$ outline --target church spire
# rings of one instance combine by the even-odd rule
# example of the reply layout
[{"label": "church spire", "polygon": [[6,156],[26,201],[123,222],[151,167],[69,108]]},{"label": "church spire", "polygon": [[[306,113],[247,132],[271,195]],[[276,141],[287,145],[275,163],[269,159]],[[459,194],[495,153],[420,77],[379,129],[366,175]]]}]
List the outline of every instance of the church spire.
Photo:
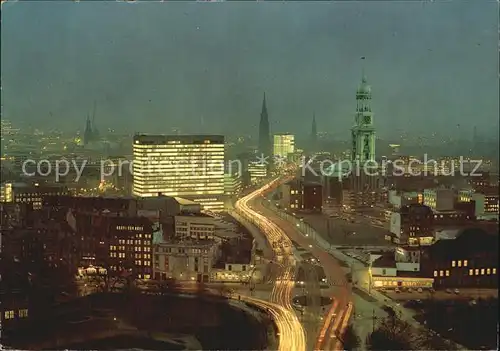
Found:
[{"label": "church spire", "polygon": [[92,127],[90,119],[90,116],[87,114],[86,124],[83,138],[84,144],[85,145],[86,145],[91,141],[92,137]]},{"label": "church spire", "polygon": [[266,96],[264,91],[263,102],[262,102],[261,119],[261,123],[264,120],[268,121],[268,115],[266,101]]},{"label": "church spire", "polygon": [[259,129],[259,153],[265,155],[269,156],[271,153],[270,132],[268,114],[266,102],[266,96],[264,92],[264,94],[260,118]]}]

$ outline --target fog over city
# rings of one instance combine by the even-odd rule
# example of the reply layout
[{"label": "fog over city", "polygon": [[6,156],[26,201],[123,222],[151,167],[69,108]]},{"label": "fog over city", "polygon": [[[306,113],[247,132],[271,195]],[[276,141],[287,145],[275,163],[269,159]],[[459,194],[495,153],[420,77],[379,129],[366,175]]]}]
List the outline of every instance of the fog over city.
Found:
[{"label": "fog over city", "polygon": [[398,130],[424,134],[434,132],[444,135],[455,133],[457,124],[465,137],[469,137],[475,125],[479,133],[489,134],[498,129],[498,14],[496,1],[413,2],[244,2],[205,4],[183,2],[173,3],[57,2],[5,2],[2,7],[2,89],[3,117],[22,125],[38,127],[55,127],[70,131],[82,128],[95,100],[99,126],[127,132],[169,132],[175,127],[186,133],[256,133],[263,93],[266,92],[272,131],[288,131],[299,135],[309,130],[312,115],[315,111],[319,130],[347,139],[355,108],[355,89],[359,85],[363,68],[373,91],[374,121],[378,136],[385,137]]}]

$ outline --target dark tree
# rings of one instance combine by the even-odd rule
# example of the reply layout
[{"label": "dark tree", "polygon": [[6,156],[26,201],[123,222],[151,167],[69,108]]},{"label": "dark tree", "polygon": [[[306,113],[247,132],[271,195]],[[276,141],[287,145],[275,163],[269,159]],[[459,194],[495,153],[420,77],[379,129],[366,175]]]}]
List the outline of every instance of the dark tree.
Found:
[{"label": "dark tree", "polygon": [[341,339],[343,345],[343,349],[346,351],[357,350],[360,346],[360,339],[358,335],[356,333],[352,325],[350,323],[346,329],[343,335],[340,339]]},{"label": "dark tree", "polygon": [[397,318],[396,314],[394,313],[389,315],[386,319],[382,320],[377,329],[367,337],[366,343],[369,350],[407,350],[418,349],[425,339],[425,337],[408,323]]}]

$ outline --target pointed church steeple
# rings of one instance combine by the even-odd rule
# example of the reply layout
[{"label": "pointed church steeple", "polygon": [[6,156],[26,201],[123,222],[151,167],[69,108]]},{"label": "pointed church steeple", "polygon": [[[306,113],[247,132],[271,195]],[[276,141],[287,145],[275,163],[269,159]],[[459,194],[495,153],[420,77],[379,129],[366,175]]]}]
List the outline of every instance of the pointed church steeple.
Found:
[{"label": "pointed church steeple", "polygon": [[266,96],[264,91],[263,101],[262,103],[261,118],[261,122],[263,121],[267,121],[268,123],[268,115],[266,101]]},{"label": "pointed church steeple", "polygon": [[315,143],[317,140],[317,126],[316,122],[315,113],[313,113],[312,125],[311,132],[311,141]]},{"label": "pointed church steeple", "polygon": [[84,144],[85,145],[87,145],[92,139],[92,127],[90,117],[87,113],[87,115],[86,124],[83,138]]},{"label": "pointed church steeple", "polygon": [[264,95],[262,105],[259,127],[259,153],[267,156],[271,155],[271,148],[270,133],[268,113],[267,109],[266,100],[266,96],[264,92]]}]

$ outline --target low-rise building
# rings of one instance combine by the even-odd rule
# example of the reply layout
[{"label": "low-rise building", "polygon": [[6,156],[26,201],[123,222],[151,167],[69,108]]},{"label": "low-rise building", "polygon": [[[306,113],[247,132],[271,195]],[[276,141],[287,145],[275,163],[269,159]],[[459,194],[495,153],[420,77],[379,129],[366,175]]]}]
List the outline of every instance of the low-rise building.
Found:
[{"label": "low-rise building", "polygon": [[175,216],[175,236],[180,239],[207,240],[214,240],[216,228],[216,226],[214,222],[214,218],[210,216],[203,213],[187,213]]},{"label": "low-rise building", "polygon": [[428,206],[434,211],[450,211],[454,210],[454,206],[456,198],[455,192],[453,189],[441,188],[436,188],[434,189],[425,189],[423,196],[423,203]]},{"label": "low-rise building", "polygon": [[34,209],[40,209],[42,206],[42,197],[49,195],[56,195],[60,196],[69,195],[68,189],[64,186],[58,185],[40,185],[37,183],[32,184],[22,183],[5,183],[0,186],[0,202],[27,203],[32,204]]},{"label": "low-rise building", "polygon": [[390,232],[394,235],[393,240],[396,243],[400,245],[409,245],[413,246],[430,245],[434,240],[434,215],[432,211],[428,206],[417,204],[403,206],[399,212],[391,212]]},{"label": "low-rise building", "polygon": [[492,235],[487,233],[480,229],[469,228],[465,230],[453,240],[440,240],[427,248],[423,251],[422,264],[422,271],[424,275],[435,280],[435,286],[439,288],[458,288],[463,287],[492,288],[498,287],[498,233]]},{"label": "low-rise building", "polygon": [[157,280],[174,279],[182,281],[191,281],[206,282],[210,281],[212,269],[219,255],[219,243],[209,240],[173,240],[168,242],[164,242],[154,245],[153,272],[154,278]]}]

